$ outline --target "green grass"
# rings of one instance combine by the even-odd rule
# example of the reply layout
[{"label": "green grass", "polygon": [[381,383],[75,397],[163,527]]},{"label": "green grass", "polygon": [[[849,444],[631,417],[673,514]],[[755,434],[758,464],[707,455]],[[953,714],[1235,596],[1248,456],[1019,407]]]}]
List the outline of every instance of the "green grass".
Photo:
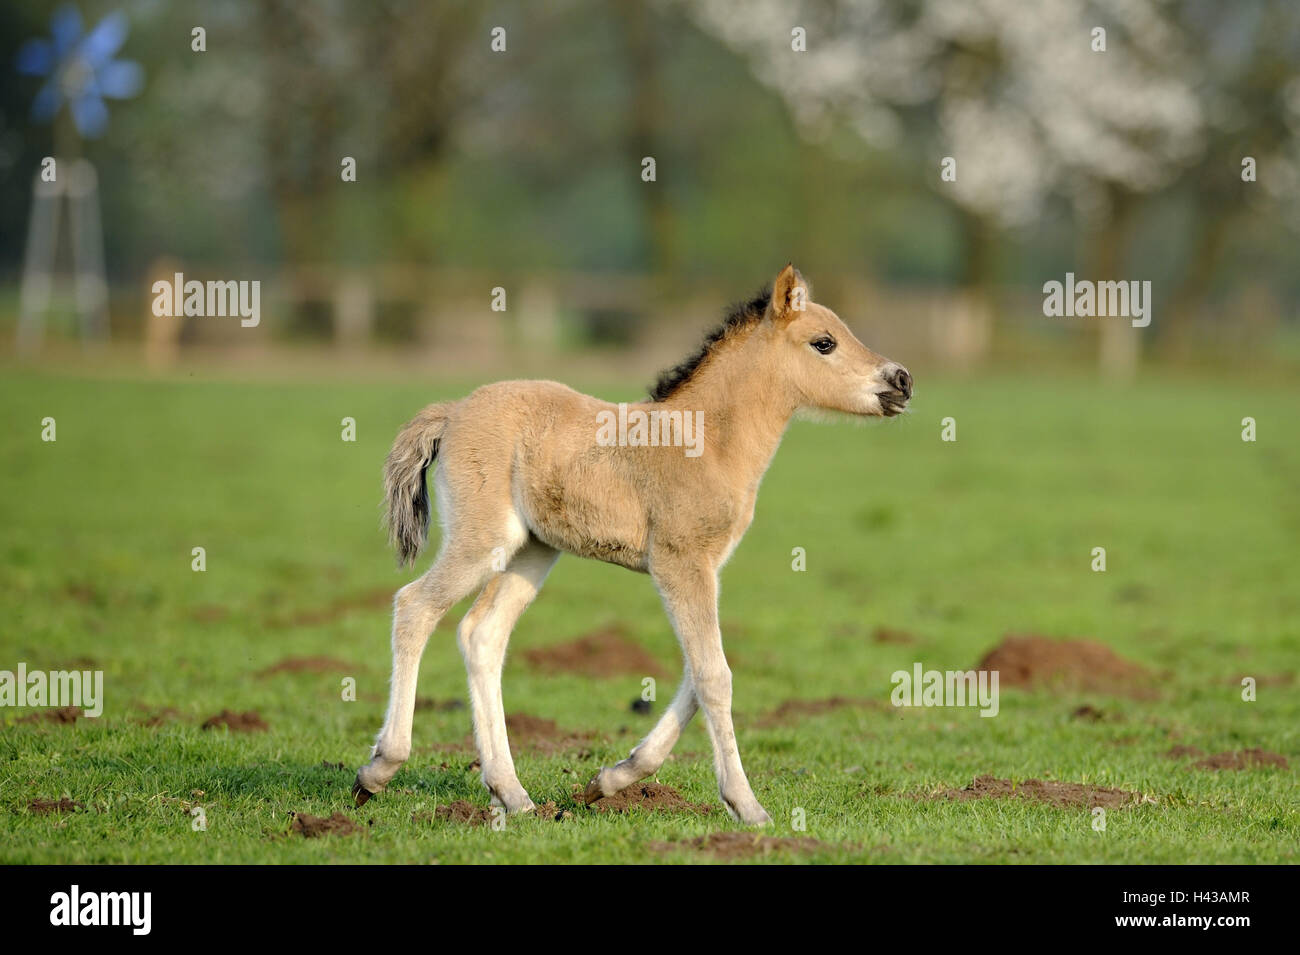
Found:
[{"label": "green grass", "polygon": [[[1164,379],[1121,391],[1067,379],[923,382],[909,417],[866,425],[795,422],[765,481],[753,527],[724,572],[721,617],[735,676],[735,710],[742,755],[756,791],[784,835],[796,807],[825,851],[806,857],[774,852],[763,861],[946,862],[1296,862],[1300,822],[1295,799],[1300,697],[1294,684],[1262,685],[1257,702],[1242,702],[1233,677],[1295,675],[1300,634],[1300,497],[1294,392]],[[579,809],[564,823],[512,818],[503,832],[411,818],[453,798],[487,802],[467,755],[432,750],[469,732],[467,711],[417,712],[414,756],[387,793],[354,811],[347,791],[382,719],[388,667],[388,611],[352,598],[403,584],[378,528],[378,471],[396,427],[426,401],[462,392],[445,386],[87,380],[8,370],[0,384],[3,430],[0,669],[93,666],[105,671],[105,715],[70,726],[16,722],[29,711],[0,710],[0,862],[644,862],[706,859],[690,851],[662,854],[649,845],[733,827],[724,814],[601,816]],[[516,631],[505,676],[506,707],[600,734],[590,754],[517,755],[520,777],[535,799],[571,803],[570,788],[625,753],[654,718],[629,712],[640,676],[600,680],[532,672],[519,653],[617,622],[676,673],[676,647],[648,578],[566,556]],[[1092,637],[1160,675],[1154,699],[1003,689],[1000,716],[983,720],[974,709],[846,708],[765,729],[759,717],[788,698],[888,697],[896,668],[968,669],[1009,631]],[[911,798],[985,774],[1116,785],[1154,800],[1109,814],[1105,832],[1092,831],[1090,814],[1015,800],[963,802]],[[717,803],[704,729],[697,718],[658,777],[694,801]],[[1176,742],[1213,752],[1257,746],[1286,755],[1293,768],[1210,773],[1163,755]],[[463,698],[464,675],[451,630],[461,606],[434,636],[422,662],[421,696]],[[342,702],[338,674],[255,674],[285,656],[327,655],[349,661],[361,700]],[[339,809],[366,827],[363,835],[310,839],[288,834],[290,810],[326,816]],[[268,733],[202,732],[199,722],[222,709],[259,710]],[[67,795],[86,807],[70,815],[32,815],[28,802]],[[910,630],[914,645],[873,643],[877,625]],[[209,829],[196,833],[180,799],[204,806]],[[180,715],[159,727],[140,726],[141,716],[168,706]],[[1257,418],[1259,442],[1240,441],[1240,419]],[[957,418],[958,441],[940,442],[940,418]],[[340,441],[341,417],[358,419],[357,443]],[[1083,702],[1106,714],[1098,723],[1070,718]],[[40,441],[42,417],[57,418],[57,443]],[[1107,573],[1089,570],[1094,546],[1107,548]],[[206,547],[207,572],[191,571],[192,547]],[[807,571],[791,571],[792,548],[807,549]],[[340,606],[315,622],[294,617]],[[673,692],[664,679],[656,713]]]}]

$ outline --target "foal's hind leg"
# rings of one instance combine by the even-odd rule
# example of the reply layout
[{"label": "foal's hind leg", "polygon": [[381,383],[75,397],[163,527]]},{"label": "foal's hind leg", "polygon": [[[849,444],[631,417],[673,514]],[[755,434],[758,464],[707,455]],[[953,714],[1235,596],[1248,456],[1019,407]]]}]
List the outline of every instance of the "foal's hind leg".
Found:
[{"label": "foal's hind leg", "polygon": [[533,539],[519,551],[505,571],[490,581],[458,630],[458,641],[467,669],[473,721],[483,783],[492,795],[492,804],[504,806],[510,813],[531,811],[534,805],[518,779],[509,747],[501,687],[501,674],[508,642],[515,623],[537,593],[558,556],[558,551]]},{"label": "foal's hind leg", "polygon": [[449,608],[480,585],[492,572],[493,553],[486,547],[459,546],[452,540],[427,574],[399,590],[395,598],[392,635],[393,667],[388,710],[369,763],[358,772],[352,792],[359,807],[374,794],[382,791],[409,757],[419,662],[429,636]]},{"label": "foal's hind leg", "polygon": [[612,767],[603,768],[588,785],[583,799],[589,804],[602,796],[611,795],[657,772],[698,708],[689,663],[684,668],[681,682],[670,706],[651,731],[631,752],[629,756]]}]

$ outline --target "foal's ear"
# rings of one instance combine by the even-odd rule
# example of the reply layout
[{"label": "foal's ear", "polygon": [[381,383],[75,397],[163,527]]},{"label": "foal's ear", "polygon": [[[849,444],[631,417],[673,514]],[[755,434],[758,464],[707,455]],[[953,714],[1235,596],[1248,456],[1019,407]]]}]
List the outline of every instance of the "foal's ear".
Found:
[{"label": "foal's ear", "polygon": [[804,311],[810,300],[808,286],[800,273],[791,264],[787,264],[774,281],[771,302],[771,310],[774,318],[792,318],[798,313]]}]

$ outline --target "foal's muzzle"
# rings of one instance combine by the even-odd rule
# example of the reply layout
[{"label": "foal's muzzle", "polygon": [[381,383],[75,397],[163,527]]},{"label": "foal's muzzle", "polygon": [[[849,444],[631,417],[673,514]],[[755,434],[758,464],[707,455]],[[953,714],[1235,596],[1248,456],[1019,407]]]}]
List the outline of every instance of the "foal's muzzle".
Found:
[{"label": "foal's muzzle", "polygon": [[904,400],[911,399],[913,387],[912,377],[906,368],[896,363],[892,363],[882,370],[881,378],[901,394]]},{"label": "foal's muzzle", "polygon": [[901,413],[905,408],[913,393],[913,380],[906,368],[896,363],[891,362],[882,368],[879,373],[880,379],[889,386],[888,390],[877,392],[876,396],[884,416],[891,417]]}]

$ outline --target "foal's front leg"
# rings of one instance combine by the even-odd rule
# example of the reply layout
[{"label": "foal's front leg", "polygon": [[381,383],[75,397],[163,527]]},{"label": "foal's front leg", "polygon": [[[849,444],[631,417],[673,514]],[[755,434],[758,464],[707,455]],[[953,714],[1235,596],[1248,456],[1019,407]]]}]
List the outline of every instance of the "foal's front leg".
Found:
[{"label": "foal's front leg", "polygon": [[718,589],[716,572],[712,567],[696,565],[656,565],[652,572],[682,647],[694,689],[694,695],[704,712],[715,758],[715,768],[721,797],[729,812],[748,825],[767,825],[772,820],[756,798],[741,764],[731,713],[732,676],[724,655],[718,619],[717,602]]}]

